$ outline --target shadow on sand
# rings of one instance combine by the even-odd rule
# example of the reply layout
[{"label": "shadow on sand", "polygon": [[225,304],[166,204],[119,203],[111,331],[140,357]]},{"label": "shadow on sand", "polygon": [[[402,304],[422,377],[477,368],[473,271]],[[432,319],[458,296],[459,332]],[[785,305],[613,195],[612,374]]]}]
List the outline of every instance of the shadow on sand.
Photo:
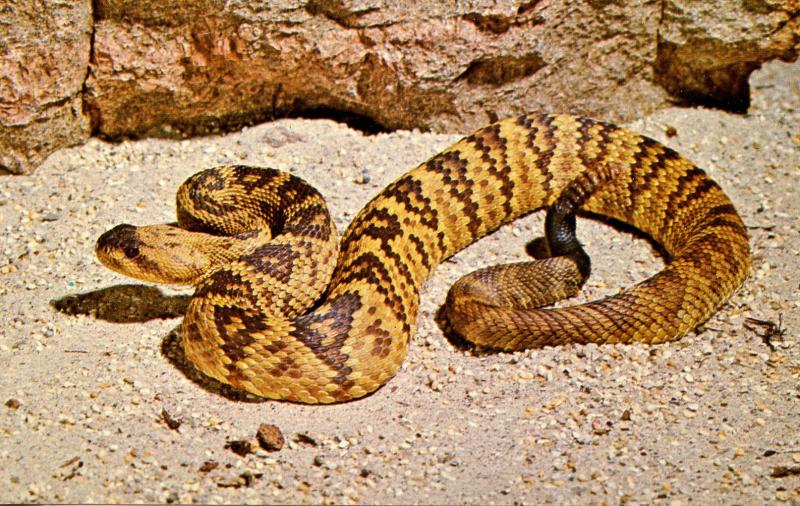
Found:
[{"label": "shadow on sand", "polygon": [[[138,323],[156,319],[166,319],[183,317],[186,311],[192,295],[166,295],[154,286],[127,284],[113,286],[85,293],[68,295],[50,301],[51,306],[62,313],[70,315],[85,315],[93,318],[115,323]],[[262,402],[266,400],[236,389],[207,376],[195,368],[187,359],[180,341],[178,326],[162,338],[161,353],[170,363],[188,379],[207,391],[235,401],[246,402]]]}]

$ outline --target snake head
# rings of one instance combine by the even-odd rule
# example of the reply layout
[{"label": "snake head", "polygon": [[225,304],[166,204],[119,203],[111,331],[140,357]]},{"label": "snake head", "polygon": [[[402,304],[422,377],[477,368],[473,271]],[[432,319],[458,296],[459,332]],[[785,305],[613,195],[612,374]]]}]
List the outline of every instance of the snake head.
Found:
[{"label": "snake head", "polygon": [[200,232],[188,231],[174,224],[147,225],[138,227],[123,223],[102,234],[96,242],[95,253],[98,259],[105,267],[129,277],[150,282],[181,285],[195,284],[198,280],[216,268],[237,258],[251,243],[246,240],[235,240],[229,237],[216,236]]},{"label": "snake head", "polygon": [[175,284],[191,284],[199,275],[202,270],[208,268],[208,262],[191,254],[191,246],[181,242],[169,240],[175,235],[186,232],[171,225],[155,225],[138,227],[127,224],[121,224],[103,233],[96,242],[95,253],[99,261],[108,268],[129,277],[151,282]]},{"label": "snake head", "polygon": [[103,233],[98,239],[95,246],[95,253],[99,261],[109,269],[134,278],[153,281],[160,281],[147,274],[154,269],[154,265],[142,252],[146,247],[141,238],[138,227],[127,224],[121,224]]},{"label": "snake head", "polygon": [[100,236],[97,241],[95,248],[99,255],[102,252],[104,256],[115,256],[119,252],[123,254],[126,259],[133,260],[140,255],[139,247],[140,243],[136,235],[136,227],[128,224],[120,224]]}]

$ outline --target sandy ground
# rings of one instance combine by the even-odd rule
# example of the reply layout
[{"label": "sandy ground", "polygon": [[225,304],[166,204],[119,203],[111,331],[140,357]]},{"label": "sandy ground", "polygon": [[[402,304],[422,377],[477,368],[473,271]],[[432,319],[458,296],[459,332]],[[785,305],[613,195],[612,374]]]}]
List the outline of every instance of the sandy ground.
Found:
[{"label": "sandy ground", "polygon": [[[755,269],[743,289],[696,335],[663,346],[568,346],[514,353],[480,353],[445,339],[434,317],[451,283],[465,272],[486,264],[523,259],[525,243],[541,234],[542,214],[515,222],[442,264],[424,291],[418,330],[405,365],[394,380],[370,397],[342,405],[316,407],[246,399],[196,377],[182,362],[174,334],[188,292],[147,287],[104,270],[93,257],[93,244],[99,233],[120,222],[139,224],[173,221],[173,193],[182,180],[199,169],[231,162],[287,169],[307,179],[327,196],[341,230],[368,199],[401,173],[453,142],[458,137],[404,132],[369,137],[330,121],[285,120],[257,126],[236,134],[178,142],[158,140],[109,144],[94,139],[83,147],[54,154],[35,175],[0,178],[0,307],[4,323],[0,336],[0,502],[535,503],[727,504],[800,503],[800,370],[798,274],[800,219],[800,65],[774,63],[752,76],[754,103],[748,116],[679,108],[664,111],[629,125],[674,147],[708,170],[733,199],[751,231]],[[662,265],[646,242],[594,221],[580,220],[579,233],[594,261],[594,273],[581,300],[608,295],[655,272]],[[252,440],[261,423],[277,425],[287,442],[281,451],[238,454],[225,445],[229,440]],[[746,317],[783,323],[784,335],[764,338],[765,328],[747,329]]]}]

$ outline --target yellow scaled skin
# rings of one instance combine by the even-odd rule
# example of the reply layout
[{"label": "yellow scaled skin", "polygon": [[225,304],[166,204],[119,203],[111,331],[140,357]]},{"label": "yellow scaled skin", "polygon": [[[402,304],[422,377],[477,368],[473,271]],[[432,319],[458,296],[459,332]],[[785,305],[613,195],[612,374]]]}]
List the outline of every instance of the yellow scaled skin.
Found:
[{"label": "yellow scaled skin", "polygon": [[[554,309],[534,308],[576,293],[576,268],[556,258],[531,266],[507,268],[458,283],[447,299],[447,312],[456,331],[477,344],[499,349],[517,349],[573,342],[617,343],[634,341],[656,343],[678,339],[708,318],[742,284],[750,269],[748,237],[739,216],[721,189],[693,164],[659,143],[614,126],[572,116],[531,115],[505,120],[478,131],[398,179],[374,198],[353,221],[340,242],[319,195],[300,181],[280,172],[238,167],[219,168],[197,174],[179,189],[178,225],[189,230],[185,244],[177,238],[181,233],[158,235],[158,229],[113,229],[98,239],[97,257],[112,269],[146,280],[176,282],[160,272],[182,271],[178,277],[198,286],[180,331],[187,356],[199,370],[219,380],[263,397],[311,403],[344,401],[366,395],[387,382],[402,364],[416,321],[420,288],[438,263],[503,224],[531,211],[549,206],[569,186],[590,195],[583,208],[628,223],[652,237],[670,256],[664,271],[615,296],[583,305]],[[197,242],[192,234],[206,234],[203,223],[210,223],[210,240]],[[199,244],[199,253],[185,251],[188,244]],[[324,302],[308,312],[324,292]],[[533,280],[542,272],[546,281]]]}]

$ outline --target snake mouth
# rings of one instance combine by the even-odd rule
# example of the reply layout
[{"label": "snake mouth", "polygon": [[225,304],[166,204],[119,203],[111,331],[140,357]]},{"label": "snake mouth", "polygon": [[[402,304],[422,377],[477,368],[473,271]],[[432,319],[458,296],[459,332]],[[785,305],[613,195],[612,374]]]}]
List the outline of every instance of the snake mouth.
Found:
[{"label": "snake mouth", "polygon": [[96,252],[109,254],[115,252],[121,251],[127,258],[132,260],[139,256],[140,252],[139,248],[141,243],[136,235],[136,227],[128,224],[121,224],[109,230],[101,235],[98,239],[95,248]]}]

